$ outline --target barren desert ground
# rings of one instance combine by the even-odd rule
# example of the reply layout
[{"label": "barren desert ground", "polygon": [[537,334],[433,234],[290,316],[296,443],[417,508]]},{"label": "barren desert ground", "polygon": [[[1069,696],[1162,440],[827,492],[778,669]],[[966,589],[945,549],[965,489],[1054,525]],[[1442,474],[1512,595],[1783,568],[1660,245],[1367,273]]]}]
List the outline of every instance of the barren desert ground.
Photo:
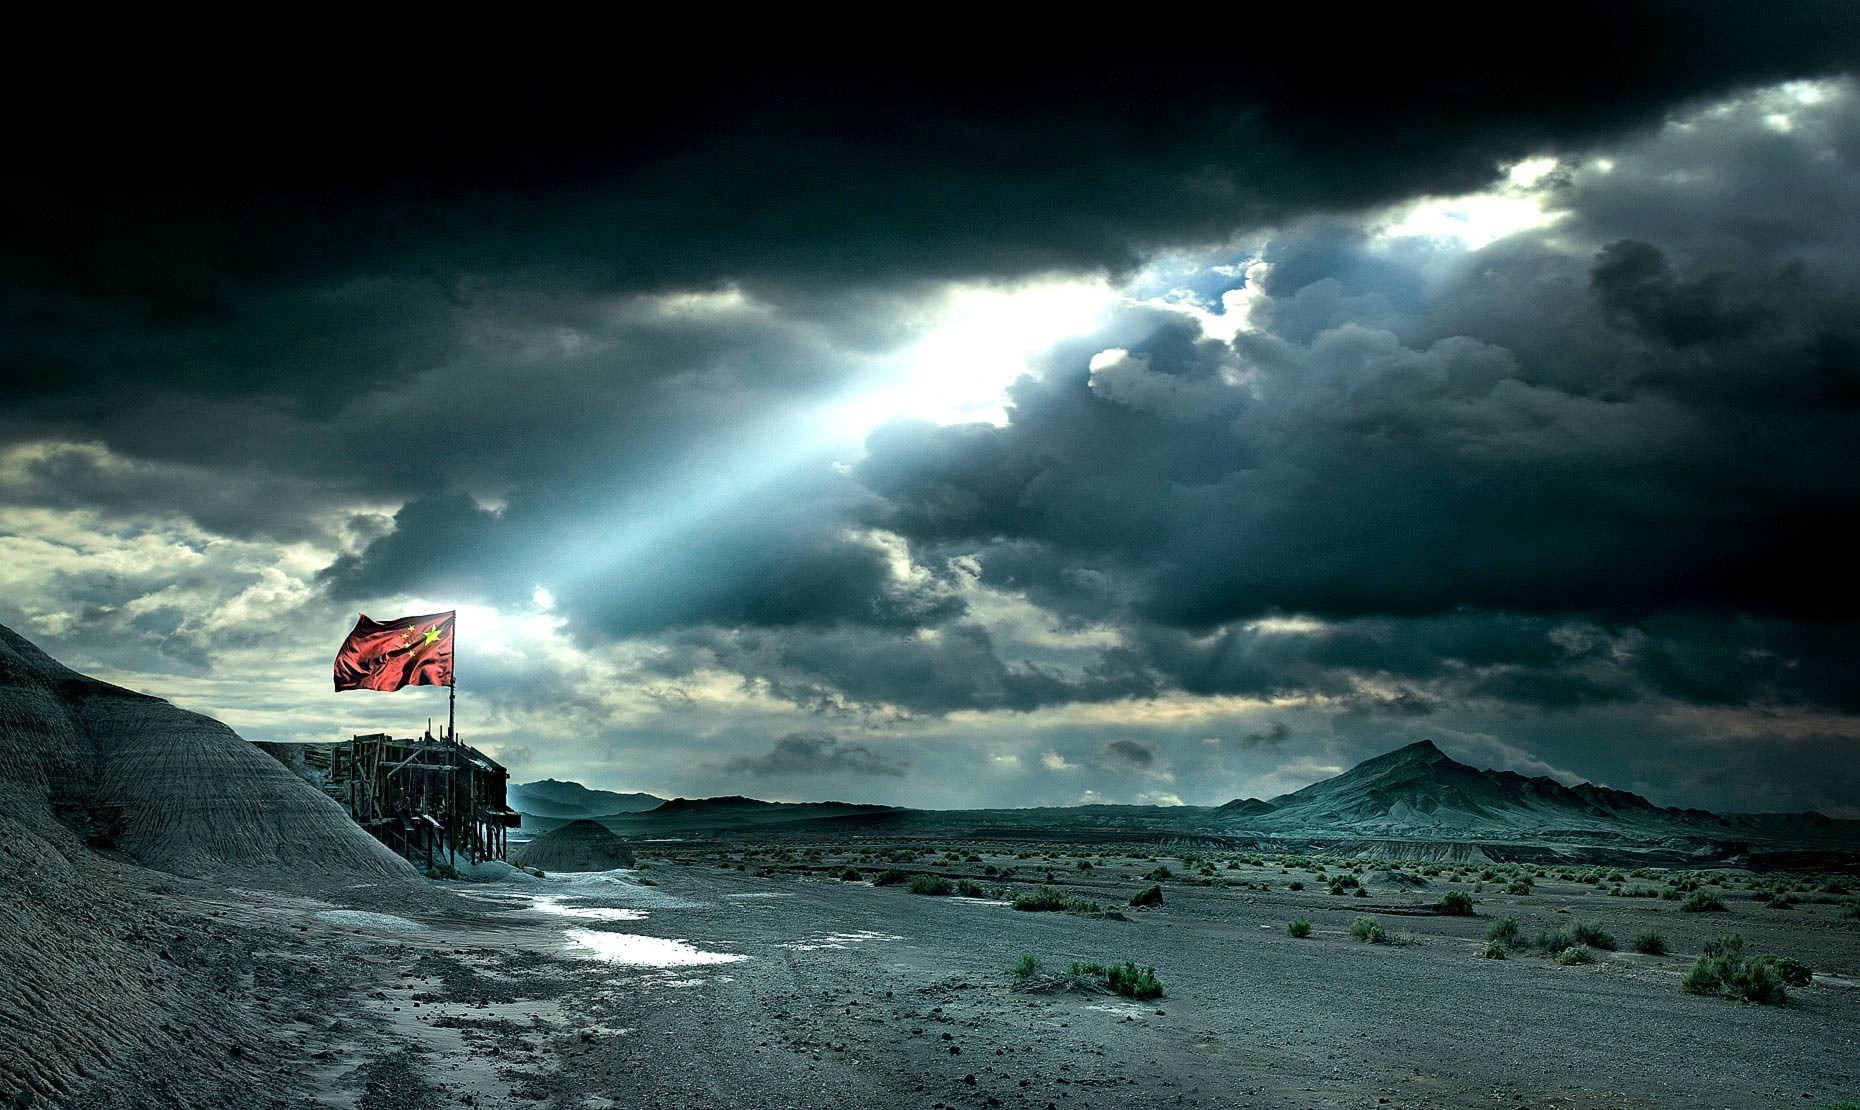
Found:
[{"label": "barren desert ground", "polygon": [[[338,910],[276,894],[226,895],[174,882],[157,895],[177,918],[203,915],[213,929],[176,956],[214,965],[229,1006],[252,1008],[271,1032],[277,1087],[252,1099],[358,1107],[905,1106],[926,1107],[1826,1107],[1860,1092],[1860,928],[1841,880],[1818,876],[1696,872],[1727,909],[1686,913],[1675,898],[1609,896],[1689,885],[1689,873],[1544,870],[1384,863],[1210,852],[1201,857],[1080,846],[940,843],[933,845],[649,845],[636,871],[494,884],[454,884],[456,909],[404,916]],[[1814,980],[1775,1006],[1685,993],[1680,980],[1708,940],[1727,934],[1815,968]],[[1102,989],[1100,976],[1064,974],[1073,962],[1153,966],[1164,995],[1139,1002]],[[1527,949],[1534,934],[1598,925],[1591,963],[1568,965]],[[1017,912],[1003,896],[1044,886],[1051,874],[1062,896],[1122,913]],[[982,896],[911,894],[906,882],[873,885],[885,869],[971,880]],[[1526,941],[1483,959],[1493,922],[1511,916]],[[1434,907],[1451,890],[1473,895],[1475,916],[1441,916]],[[1658,928],[1670,955],[1634,953],[1631,937]],[[1163,867],[1161,907],[1127,906]],[[1380,944],[1353,938],[1350,926],[1368,916],[1384,929]],[[1360,875],[1368,894],[1332,894],[1326,879]],[[1513,869],[1534,879],[1531,894],[1503,893]],[[1753,898],[1781,887],[1796,889],[1783,909]],[[1021,977],[1014,965],[1029,953],[1042,967]],[[1307,938],[1287,935],[1297,917],[1312,924]]]}]

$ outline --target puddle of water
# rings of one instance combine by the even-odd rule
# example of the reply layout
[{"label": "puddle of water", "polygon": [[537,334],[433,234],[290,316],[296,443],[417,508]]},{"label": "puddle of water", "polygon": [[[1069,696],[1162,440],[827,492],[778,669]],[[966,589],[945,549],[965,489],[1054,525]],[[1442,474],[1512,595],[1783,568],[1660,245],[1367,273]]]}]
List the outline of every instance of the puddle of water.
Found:
[{"label": "puddle of water", "polygon": [[609,921],[635,921],[647,919],[648,914],[642,910],[618,907],[570,905],[562,898],[549,896],[535,898],[534,908],[540,912],[558,916]]},{"label": "puddle of water", "polygon": [[791,892],[748,892],[744,893],[730,893],[723,896],[727,899],[761,899],[788,898],[796,896]]},{"label": "puddle of water", "polygon": [[737,962],[749,958],[742,954],[704,951],[684,941],[631,934],[583,929],[572,929],[565,934],[572,943],[589,951],[593,958],[612,963],[636,966],[667,967],[697,966]]},{"label": "puddle of water", "polygon": [[318,912],[316,918],[329,924],[386,931],[417,931],[425,929],[424,925],[405,918],[387,914],[362,911],[337,909]]},{"label": "puddle of water", "polygon": [[780,944],[782,948],[797,951],[807,951],[847,949],[854,945],[871,941],[901,941],[903,937],[896,935],[870,931],[823,934],[802,940]]}]

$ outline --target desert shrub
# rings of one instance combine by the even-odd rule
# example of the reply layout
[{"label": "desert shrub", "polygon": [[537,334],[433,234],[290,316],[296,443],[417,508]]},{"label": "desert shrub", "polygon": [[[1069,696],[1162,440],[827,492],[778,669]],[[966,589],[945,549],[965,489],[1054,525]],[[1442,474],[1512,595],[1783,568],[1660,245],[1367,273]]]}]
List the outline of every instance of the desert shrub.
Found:
[{"label": "desert shrub", "polygon": [[1792,958],[1784,957],[1766,956],[1764,960],[1772,962],[1785,985],[1793,987],[1805,987],[1812,981],[1813,971],[1806,965]]},{"label": "desert shrub", "polygon": [[1505,892],[1510,895],[1522,896],[1531,894],[1533,890],[1533,884],[1529,876],[1511,881],[1505,888]]},{"label": "desert shrub", "polygon": [[973,880],[964,878],[957,883],[957,893],[965,897],[976,898],[985,898],[986,892],[982,886]]},{"label": "desert shrub", "polygon": [[1493,921],[1486,932],[1487,940],[1505,946],[1516,946],[1522,937],[1519,923],[1515,917],[1501,916]]},{"label": "desert shrub", "polygon": [[907,882],[906,889],[910,894],[933,896],[947,896],[953,892],[954,886],[948,879],[940,875],[926,874],[917,874],[911,876]]},{"label": "desert shrub", "polygon": [[1331,893],[1340,894],[1347,890],[1360,889],[1360,881],[1355,875],[1345,874],[1333,879],[1331,885]]},{"label": "desert shrub", "polygon": [[1055,888],[1048,886],[1043,886],[1031,891],[1022,891],[1015,894],[1011,904],[1013,909],[1027,912],[1060,911],[1067,909],[1069,904],[1068,898]]},{"label": "desert shrub", "polygon": [[1452,891],[1447,893],[1440,899],[1435,908],[1440,914],[1454,916],[1470,916],[1474,914],[1473,900],[1467,893],[1459,891]]},{"label": "desert shrub", "polygon": [[907,882],[911,876],[904,871],[893,868],[882,871],[872,880],[875,886],[882,886],[895,885]]},{"label": "desert shrub", "polygon": [[1789,909],[1799,904],[1799,900],[1787,892],[1774,895],[1769,901],[1769,909]]},{"label": "desert shrub", "polygon": [[1146,1000],[1161,996],[1163,990],[1153,967],[1141,968],[1127,960],[1124,964],[1108,968],[1105,975],[1107,984],[1115,993],[1138,1000]]},{"label": "desert shrub", "polygon": [[1558,964],[1568,966],[1593,963],[1593,958],[1588,949],[1582,946],[1578,945],[1566,948],[1556,956]]},{"label": "desert shrub", "polygon": [[1632,941],[1633,950],[1639,953],[1651,955],[1664,955],[1667,951],[1666,943],[1660,930],[1656,928],[1647,928],[1636,933]]},{"label": "desert shrub", "polygon": [[1075,977],[1089,977],[1096,976],[1101,977],[1105,975],[1108,969],[1104,965],[1094,962],[1075,962],[1068,966],[1068,974]]},{"label": "desert shrub", "polygon": [[1790,977],[1798,981],[1793,985],[1805,985],[1813,973],[1797,961],[1771,955],[1746,956],[1741,935],[1732,934],[1708,943],[1682,981],[1682,989],[1689,993],[1708,995],[1727,994],[1742,1001],[1760,1004],[1781,1004],[1787,1000],[1785,985]]},{"label": "desert shrub", "polygon": [[1578,943],[1593,948],[1612,951],[1617,947],[1614,937],[1593,923],[1576,923],[1571,928],[1571,932]]},{"label": "desert shrub", "polygon": [[1487,942],[1481,954],[1482,958],[1491,959],[1505,959],[1507,954],[1506,945],[1496,940],[1492,940]]},{"label": "desert shrub", "polygon": [[1724,912],[1726,908],[1718,898],[1704,891],[1694,889],[1679,906],[1683,912]]},{"label": "desert shrub", "polygon": [[1350,931],[1353,938],[1358,941],[1368,943],[1382,943],[1386,941],[1386,935],[1381,925],[1376,919],[1369,917],[1358,917],[1352,924]]},{"label": "desert shrub", "polygon": [[1040,960],[1031,953],[1024,953],[1017,960],[1013,968],[1013,972],[1016,977],[1023,979],[1030,978],[1041,970],[1042,965]]},{"label": "desert shrub", "polygon": [[1301,891],[1305,889],[1305,884],[1301,881],[1293,881],[1287,885],[1289,890],[1296,891]]},{"label": "desert shrub", "polygon": [[1287,925],[1287,933],[1294,938],[1306,938],[1310,936],[1312,929],[1312,925],[1309,919],[1301,916],[1296,918]]},{"label": "desert shrub", "polygon": [[863,880],[863,874],[854,868],[848,867],[841,871],[837,876],[841,881],[850,882],[858,882]]},{"label": "desert shrub", "polygon": [[1173,874],[1167,866],[1159,866],[1142,876],[1145,879],[1153,882],[1157,882],[1173,878]]},{"label": "desert shrub", "polygon": [[1163,893],[1159,884],[1150,886],[1130,898],[1129,905],[1137,907],[1148,907],[1159,906],[1163,904]]}]

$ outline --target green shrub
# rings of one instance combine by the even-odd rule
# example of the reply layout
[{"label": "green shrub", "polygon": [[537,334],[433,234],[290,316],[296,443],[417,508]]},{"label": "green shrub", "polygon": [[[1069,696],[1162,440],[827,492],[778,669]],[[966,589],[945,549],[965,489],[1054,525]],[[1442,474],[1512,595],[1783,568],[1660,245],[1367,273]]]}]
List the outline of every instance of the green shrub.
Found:
[{"label": "green shrub", "polygon": [[1515,917],[1501,916],[1493,921],[1486,932],[1487,940],[1498,944],[1502,947],[1517,945],[1522,937],[1519,923]]},{"label": "green shrub", "polygon": [[1301,881],[1294,881],[1288,884],[1288,889],[1295,891],[1301,891],[1305,889],[1305,884]]},{"label": "green shrub", "polygon": [[1578,943],[1593,948],[1612,951],[1617,947],[1615,939],[1597,925],[1592,923],[1575,923],[1570,930]]},{"label": "green shrub", "polygon": [[1386,935],[1381,925],[1376,919],[1369,917],[1358,917],[1352,924],[1350,931],[1353,938],[1358,941],[1369,943],[1382,943],[1386,941]]},{"label": "green shrub", "polygon": [[1157,884],[1147,888],[1130,898],[1129,905],[1136,907],[1150,907],[1162,905],[1164,900],[1161,886]]},{"label": "green shrub", "polygon": [[1656,928],[1647,928],[1636,933],[1632,942],[1633,950],[1639,953],[1651,955],[1664,955],[1667,951],[1666,943],[1660,930]]},{"label": "green shrub", "polygon": [[1074,961],[1068,968],[1068,975],[1081,978],[1096,976],[1101,977],[1105,975],[1108,969],[1103,965],[1095,962],[1083,963]]},{"label": "green shrub", "polygon": [[1169,868],[1165,866],[1159,866],[1141,877],[1154,882],[1171,879],[1173,876]]},{"label": "green shrub", "polygon": [[1312,929],[1312,923],[1306,918],[1301,916],[1291,921],[1287,926],[1287,931],[1290,936],[1296,938],[1306,938],[1310,936]]},{"label": "green shrub", "polygon": [[1593,963],[1593,958],[1588,949],[1582,946],[1570,946],[1558,954],[1556,958],[1558,963],[1566,966]]},{"label": "green shrub", "polygon": [[1687,896],[1680,907],[1683,912],[1723,912],[1727,909],[1720,900],[1705,891],[1695,890]]},{"label": "green shrub", "polygon": [[1127,961],[1120,966],[1112,966],[1106,970],[1106,984],[1117,994],[1140,1000],[1151,999],[1163,995],[1163,989],[1152,967],[1139,969],[1133,962]]},{"label": "green shrub", "polygon": [[954,886],[948,879],[940,875],[926,874],[917,874],[911,876],[907,882],[906,889],[910,894],[933,896],[947,896],[953,892]]},{"label": "green shrub", "polygon": [[1506,945],[1496,940],[1492,940],[1487,942],[1481,954],[1484,959],[1505,959],[1507,954]]},{"label": "green shrub", "polygon": [[1528,877],[1523,877],[1509,883],[1506,887],[1505,892],[1510,895],[1522,896],[1531,894],[1533,890],[1532,880]]},{"label": "green shrub", "polygon": [[1031,953],[1024,953],[1017,960],[1013,968],[1013,972],[1016,977],[1023,979],[1030,978],[1041,970],[1042,965],[1040,960]]},{"label": "green shrub", "polygon": [[1043,886],[1031,891],[1022,891],[1015,894],[1011,904],[1013,909],[1027,912],[1060,911],[1067,909],[1069,905],[1069,899],[1054,887]]},{"label": "green shrub", "polygon": [[1474,903],[1470,895],[1460,891],[1452,891],[1445,894],[1436,905],[1437,912],[1444,915],[1455,916],[1472,916],[1474,912]]},{"label": "green shrub", "polygon": [[971,879],[964,878],[957,883],[957,893],[964,897],[975,898],[982,898],[986,896],[986,892],[980,884]]},{"label": "green shrub", "polygon": [[893,868],[881,872],[872,880],[875,886],[882,886],[895,885],[907,882],[911,876],[906,872]]},{"label": "green shrub", "polygon": [[1812,981],[1813,971],[1806,965],[1792,958],[1787,957],[1765,956],[1766,961],[1772,962],[1784,983],[1792,987],[1805,987]]},{"label": "green shrub", "polygon": [[1793,980],[1793,985],[1805,985],[1813,973],[1797,961],[1772,955],[1746,957],[1741,935],[1732,934],[1708,943],[1682,981],[1682,989],[1689,993],[1708,995],[1727,994],[1742,1001],[1760,1004],[1781,1004],[1787,1000],[1785,984]]},{"label": "green shrub", "polygon": [[849,882],[857,882],[862,881],[863,875],[856,868],[848,867],[839,873],[837,877],[842,881]]}]

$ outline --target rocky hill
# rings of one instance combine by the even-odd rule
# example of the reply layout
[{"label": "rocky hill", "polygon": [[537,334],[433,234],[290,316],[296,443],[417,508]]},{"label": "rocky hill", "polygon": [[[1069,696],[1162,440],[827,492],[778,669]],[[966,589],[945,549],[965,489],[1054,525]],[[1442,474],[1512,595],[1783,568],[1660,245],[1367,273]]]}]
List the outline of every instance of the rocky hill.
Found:
[{"label": "rocky hill", "polygon": [[547,818],[570,820],[649,811],[663,804],[665,799],[646,793],[624,793],[589,788],[577,782],[549,779],[527,783],[510,785],[507,796],[512,807],[527,815]]}]

